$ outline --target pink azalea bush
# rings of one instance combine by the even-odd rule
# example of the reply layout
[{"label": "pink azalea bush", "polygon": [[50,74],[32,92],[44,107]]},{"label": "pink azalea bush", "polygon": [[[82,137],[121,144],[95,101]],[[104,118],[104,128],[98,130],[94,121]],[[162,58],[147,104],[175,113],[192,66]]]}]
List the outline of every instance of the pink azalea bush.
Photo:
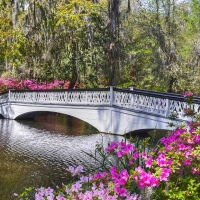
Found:
[{"label": "pink azalea bush", "polygon": [[[42,187],[35,190],[35,200],[66,200],[70,199],[77,200],[90,200],[94,199],[109,200],[118,200],[163,199],[189,199],[200,199],[200,122],[195,120],[178,126],[165,137],[161,139],[159,144],[154,147],[150,148],[149,141],[150,141],[149,137],[140,141],[136,140],[134,144],[123,141],[119,142],[112,142],[104,149],[102,146],[98,145],[97,150],[103,159],[99,162],[103,163],[101,168],[102,170],[92,174],[86,174],[82,166],[78,166],[77,168],[71,167],[67,168],[67,172],[77,179],[76,181],[62,186],[55,189]],[[143,191],[148,188],[152,188],[148,198],[143,195]],[[26,196],[20,195],[18,197],[22,199]],[[193,119],[198,119],[198,116]]]},{"label": "pink azalea bush", "polygon": [[9,89],[21,90],[25,89],[36,90],[55,89],[60,89],[60,88],[64,89],[68,89],[70,81],[69,80],[63,81],[59,80],[55,80],[52,82],[38,82],[34,79],[30,79],[18,81],[16,79],[10,78],[6,79],[2,78],[0,78],[0,92],[4,92],[8,90]]}]

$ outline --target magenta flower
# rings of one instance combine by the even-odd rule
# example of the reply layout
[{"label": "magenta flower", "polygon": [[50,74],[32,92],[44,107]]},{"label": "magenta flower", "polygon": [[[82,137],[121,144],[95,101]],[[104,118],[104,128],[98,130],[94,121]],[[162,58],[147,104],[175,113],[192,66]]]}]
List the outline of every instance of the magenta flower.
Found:
[{"label": "magenta flower", "polygon": [[152,164],[152,159],[153,161],[152,156],[150,156],[145,162],[145,167],[147,168],[151,168]]},{"label": "magenta flower", "polygon": [[133,155],[133,157],[135,160],[139,157],[139,153],[137,152],[136,151]]},{"label": "magenta flower", "polygon": [[124,148],[126,145],[124,141],[120,141],[122,142],[119,142],[119,146],[120,148]]},{"label": "magenta flower", "polygon": [[191,164],[191,160],[188,159],[184,161],[184,164],[188,166],[192,165]]},{"label": "magenta flower", "polygon": [[130,154],[137,149],[133,146],[135,145],[130,144],[127,144],[124,148],[123,152],[124,150],[124,154]]},{"label": "magenta flower", "polygon": [[147,158],[147,153],[146,152],[142,152],[141,156],[143,157],[141,158]]},{"label": "magenta flower", "polygon": [[118,178],[118,174],[116,168],[115,167],[111,167],[110,170],[111,175],[112,179],[117,179]]},{"label": "magenta flower", "polygon": [[178,146],[180,151],[181,151],[185,150],[186,146],[183,144],[179,144]]},{"label": "magenta flower", "polygon": [[199,144],[200,144],[200,135],[196,135],[196,143]]},{"label": "magenta flower", "polygon": [[127,189],[125,188],[121,188],[118,186],[115,187],[115,192],[122,197],[125,196],[123,197],[127,196]]},{"label": "magenta flower", "polygon": [[124,153],[125,154],[123,150],[119,150],[117,153],[117,157],[119,158],[123,157]]},{"label": "magenta flower", "polygon": [[193,96],[193,93],[191,92],[185,92],[184,94],[184,98],[191,97]]},{"label": "magenta flower", "polygon": [[93,179],[98,179],[103,178],[108,174],[105,172],[99,172],[101,173],[97,173],[93,175]]},{"label": "magenta flower", "polygon": [[162,153],[160,154],[159,155],[157,159],[156,158],[157,164],[161,167],[165,167],[169,164],[168,163],[166,159],[166,156]]},{"label": "magenta flower", "polygon": [[121,171],[119,177],[119,179],[115,182],[118,183],[119,185],[123,185],[126,184],[127,181],[129,177],[129,175],[126,169],[125,169]]},{"label": "magenta flower", "polygon": [[172,172],[171,169],[166,168],[162,168],[162,171],[160,175],[160,181],[164,181],[162,180],[167,181],[169,176],[170,176],[171,172]]},{"label": "magenta flower", "polygon": [[129,166],[133,165],[135,160],[134,159],[130,159],[128,165]]},{"label": "magenta flower", "polygon": [[110,152],[114,150],[118,147],[118,143],[114,141],[115,142],[112,142],[106,149],[105,148],[106,152]]}]

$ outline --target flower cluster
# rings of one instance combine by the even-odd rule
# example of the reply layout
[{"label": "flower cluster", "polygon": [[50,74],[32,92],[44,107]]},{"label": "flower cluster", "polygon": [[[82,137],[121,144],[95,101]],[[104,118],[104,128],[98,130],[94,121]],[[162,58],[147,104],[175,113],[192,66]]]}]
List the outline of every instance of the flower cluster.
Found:
[{"label": "flower cluster", "polygon": [[[126,170],[122,170],[119,174],[115,168],[111,168],[111,174],[104,172],[96,173],[92,175],[88,176],[80,176],[79,180],[75,182],[69,186],[63,184],[62,188],[59,189],[57,193],[52,189],[48,188],[46,189],[42,187],[36,190],[35,200],[42,200],[46,199],[51,200],[65,200],[69,199],[86,200],[98,199],[107,200],[115,200],[125,198],[128,200],[141,200],[140,196],[136,194],[132,194],[124,187],[120,187],[125,185],[129,177],[129,176]],[[82,171],[82,167],[79,166],[76,168],[71,167],[67,169],[71,174],[72,176],[76,176]]]},{"label": "flower cluster", "polygon": [[184,98],[192,97],[194,95],[193,92],[185,92],[184,94]]},{"label": "flower cluster", "polygon": [[188,104],[192,104],[194,101],[193,97],[194,93],[192,92],[185,92],[184,95],[184,97],[186,101]]},{"label": "flower cluster", "polygon": [[26,80],[17,81],[16,79],[10,78],[6,79],[2,78],[0,78],[0,92],[4,92],[8,90],[9,89],[13,89],[20,90],[25,89],[36,90],[53,89],[60,89],[58,88],[68,89],[70,81],[68,80],[63,81],[59,80],[55,80],[52,82],[38,82],[34,79]]}]

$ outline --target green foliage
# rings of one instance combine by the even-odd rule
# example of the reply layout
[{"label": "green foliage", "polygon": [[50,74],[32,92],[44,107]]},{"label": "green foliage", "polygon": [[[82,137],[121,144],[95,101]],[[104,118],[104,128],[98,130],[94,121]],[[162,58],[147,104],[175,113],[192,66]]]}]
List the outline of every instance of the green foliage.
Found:
[{"label": "green foliage", "polygon": [[32,187],[27,187],[29,188],[25,188],[25,190],[17,197],[24,200],[28,200],[32,197],[33,199],[34,192],[34,188]]},{"label": "green foliage", "polygon": [[[195,200],[199,199],[200,195],[200,184],[198,178],[194,178],[189,176],[188,177],[171,180],[171,181],[165,184],[163,184],[163,188],[161,187],[156,190],[155,190],[154,194],[152,198],[155,200],[161,200],[159,199],[166,200]],[[165,188],[167,189],[162,189]]]},{"label": "green foliage", "polygon": [[[115,68],[116,85],[123,88],[133,84],[139,88],[182,93],[182,91],[193,90],[196,94],[200,94],[200,90],[197,86],[200,84],[199,48],[200,44],[199,35],[199,14],[200,4],[198,0],[186,1],[153,0],[143,1],[130,1],[130,6],[127,8],[127,1],[119,1],[119,14],[117,14],[115,23],[109,13],[107,0],[95,1],[90,0],[54,1],[50,0],[36,1],[20,1],[16,15],[17,22],[15,27],[13,20],[13,16],[15,10],[11,1],[0,1],[0,71],[3,77],[12,77],[20,79],[33,78],[40,80],[71,79],[72,87],[78,82],[82,82],[88,87],[104,87],[110,85],[109,80],[113,65]],[[116,28],[116,33],[110,32],[111,22]],[[111,53],[112,42],[115,50]]]}]

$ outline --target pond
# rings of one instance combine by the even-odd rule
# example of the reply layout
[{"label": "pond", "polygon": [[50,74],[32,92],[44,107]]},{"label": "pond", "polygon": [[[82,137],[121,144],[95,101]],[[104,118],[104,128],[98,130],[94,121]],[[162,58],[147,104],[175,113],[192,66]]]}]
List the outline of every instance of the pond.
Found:
[{"label": "pond", "polygon": [[69,182],[70,178],[66,172],[66,168],[71,165],[74,166],[82,165],[86,169],[94,169],[96,165],[95,161],[90,158],[86,153],[94,153],[97,142],[106,146],[109,141],[120,141],[125,138],[118,136],[98,133],[97,130],[86,123],[78,119],[56,113],[45,113],[32,120],[20,120],[16,121],[14,120],[0,119],[0,200],[11,200],[15,199],[13,193],[21,193],[25,187],[33,186],[34,187],[48,186],[55,187],[58,185]]}]

